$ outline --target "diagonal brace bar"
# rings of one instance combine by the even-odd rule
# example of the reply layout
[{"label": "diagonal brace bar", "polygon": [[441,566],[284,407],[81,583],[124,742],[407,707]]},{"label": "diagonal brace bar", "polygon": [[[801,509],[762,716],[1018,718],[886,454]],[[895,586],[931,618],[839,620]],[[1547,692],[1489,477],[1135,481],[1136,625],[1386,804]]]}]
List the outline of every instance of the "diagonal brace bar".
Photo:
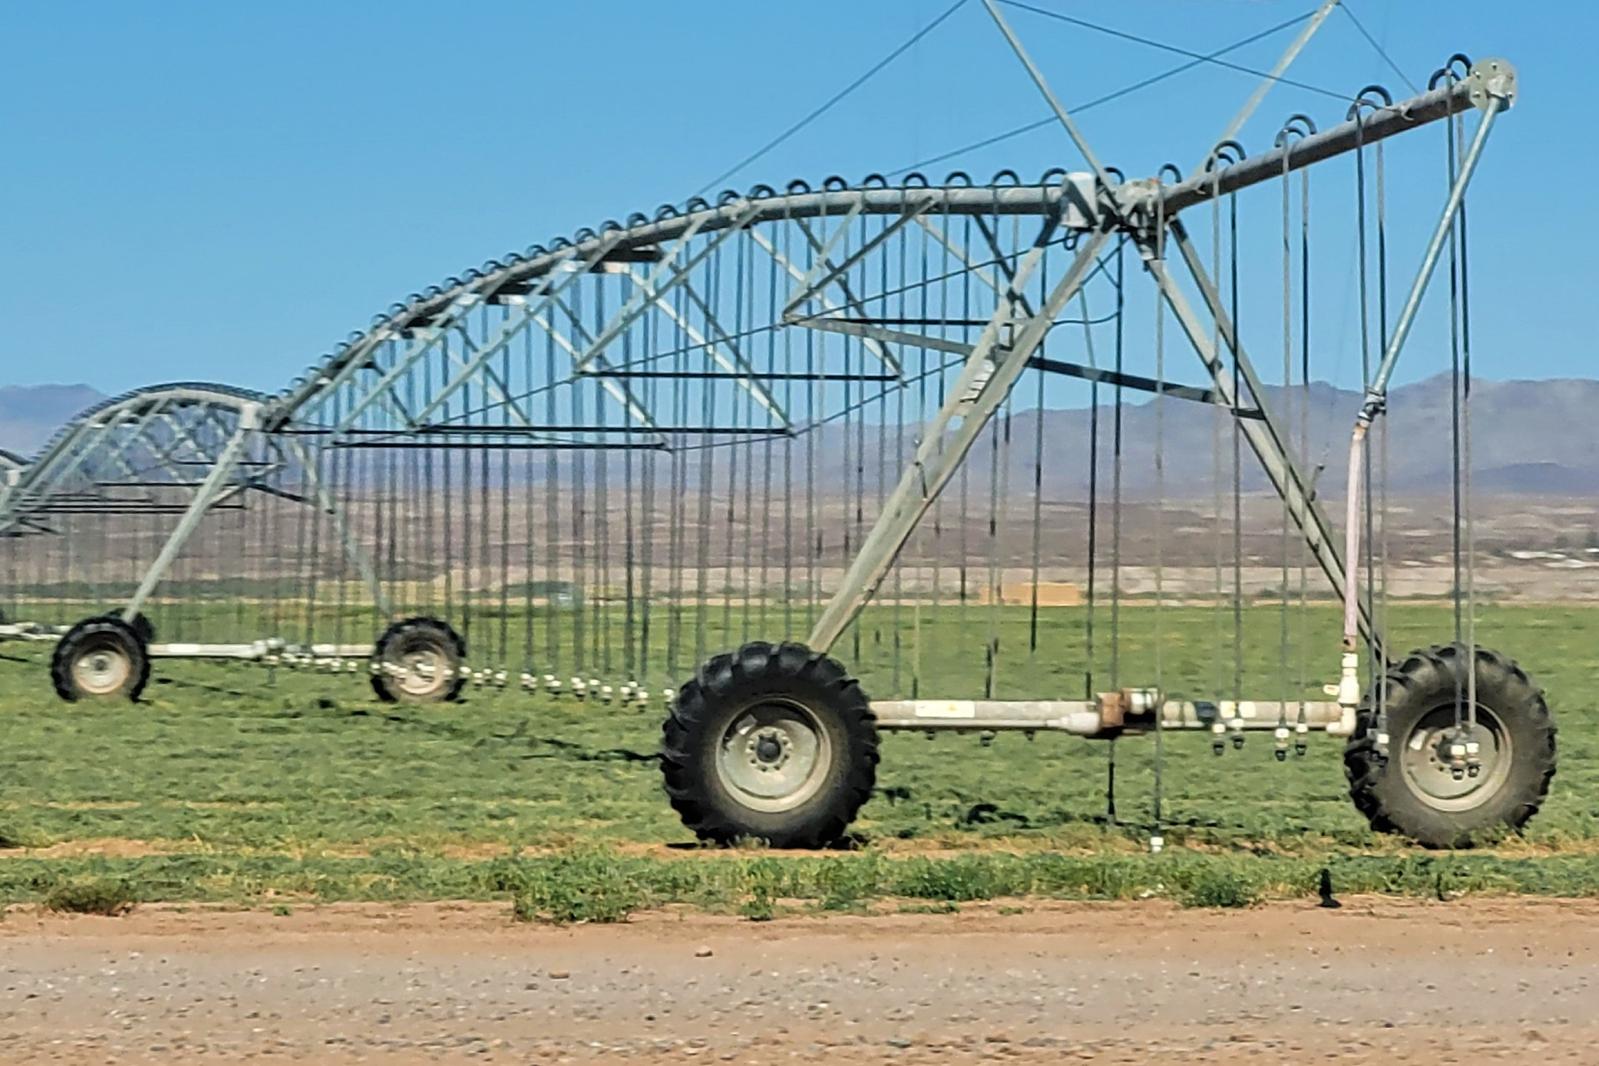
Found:
[{"label": "diagonal brace bar", "polygon": [[1053,217],[1021,264],[973,349],[964,371],[946,401],[926,427],[915,456],[884,505],[881,514],[809,636],[809,645],[819,651],[827,651],[873,596],[921,518],[940,494],[1016,383],[1058,315],[1090,275],[1109,233],[1102,229],[1087,235],[1073,262],[1037,313],[1022,319],[1018,314],[1021,293],[1041,260],[1044,248],[1059,219]]},{"label": "diagonal brace bar", "polygon": [[[1213,317],[1215,326],[1201,320],[1147,240],[1140,245],[1147,269],[1213,381],[1214,387],[1227,406],[1237,407],[1240,403],[1231,374],[1222,362],[1216,346],[1216,334],[1234,360],[1240,376],[1252,395],[1256,417],[1241,421],[1241,431],[1278,494],[1285,500],[1292,518],[1336,594],[1342,596],[1347,585],[1346,569],[1331,524],[1315,497],[1311,483],[1299,469],[1264,399],[1264,390],[1250,360],[1244,352],[1220,294],[1204,269],[1200,256],[1179,221],[1169,223],[1172,236]],[[1360,628],[1374,647],[1381,643],[1368,612],[1362,608]]]},{"label": "diagonal brace bar", "polygon": [[121,615],[123,621],[131,624],[211,507],[218,499],[227,481],[232,475],[249,438],[258,428],[261,410],[258,404],[248,404],[240,409],[237,427],[198,489],[177,525],[164,544],[156,559],[145,573],[141,582]]}]

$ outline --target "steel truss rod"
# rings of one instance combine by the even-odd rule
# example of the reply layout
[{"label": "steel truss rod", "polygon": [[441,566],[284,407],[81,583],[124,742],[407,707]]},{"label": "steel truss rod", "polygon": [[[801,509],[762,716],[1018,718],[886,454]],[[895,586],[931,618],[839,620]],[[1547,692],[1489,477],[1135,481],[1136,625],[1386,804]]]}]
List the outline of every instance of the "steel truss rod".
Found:
[{"label": "steel truss rod", "polygon": [[1208,164],[1217,147],[1235,138],[1244,125],[1263,101],[1271,89],[1282,77],[1338,5],[1341,0],[1323,0],[1321,6],[1315,11],[1301,31],[1289,45],[1270,72],[1264,77],[1221,133],[1212,144],[1194,169],[1201,170]]},{"label": "steel truss rod", "polygon": [[[822,266],[830,265],[827,255],[828,247],[824,246],[805,219],[795,218],[794,224],[806,238]],[[839,275],[834,282],[844,298],[846,308],[855,310],[864,316],[868,313],[864,304],[851,288],[847,276]],[[902,373],[902,365],[885,346],[874,342],[867,342],[866,346],[882,361],[897,373]],[[826,308],[830,305],[819,290],[814,298]],[[803,319],[796,319],[793,324],[806,325],[807,321]]]},{"label": "steel truss rod", "polygon": [[[767,389],[759,384],[757,374],[735,341],[691,283],[685,280],[683,287],[684,293],[704,317],[707,325],[721,340],[713,341],[658,295],[651,296],[650,301],[676,325],[718,365],[728,372],[726,376],[740,381],[745,391],[776,421],[786,427],[792,427],[787,415]],[[645,281],[632,269],[622,272],[643,291],[648,291]],[[607,376],[630,376],[613,370],[601,372]],[[722,352],[724,346],[728,354]]]},{"label": "steel truss rod", "polygon": [[[599,433],[617,435],[669,434],[690,435],[734,434],[739,435],[784,436],[790,432],[787,428],[766,426],[703,426],[693,425],[650,427],[647,431],[619,425],[562,423],[491,425],[460,425],[440,423],[419,427],[403,432],[391,430],[360,430],[338,435],[343,439],[390,439],[399,440],[428,435],[455,436],[522,436],[541,433]],[[329,431],[302,431],[296,436],[328,435]]]},{"label": "steel truss rod", "polygon": [[[471,377],[487,364],[490,359],[508,345],[543,312],[558,299],[562,291],[585,273],[594,269],[611,250],[611,245],[604,245],[585,260],[581,267],[573,267],[558,280],[548,284],[536,303],[529,303],[525,296],[512,294],[498,295],[490,299],[513,307],[494,335],[476,349],[471,359],[466,362],[448,384],[410,419],[413,424],[422,423],[470,381]],[[525,415],[507,398],[507,407],[525,419]]]},{"label": "steel truss rod", "polygon": [[1020,40],[1000,13],[995,0],[983,0],[984,5],[1032,80],[1083,157],[1093,170],[1101,185],[1107,190],[1115,187],[1110,174],[1100,162],[1077,127],[1069,113],[1056,97],[1041,73],[1028,55]]},{"label": "steel truss rod", "polygon": [[[1341,597],[1347,585],[1346,566],[1338,551],[1333,529],[1316,499],[1310,480],[1299,470],[1265,402],[1263,386],[1242,346],[1217,288],[1205,270],[1201,258],[1180,222],[1173,219],[1168,225],[1181,256],[1214,319],[1214,333],[1227,348],[1246,387],[1250,391],[1257,417],[1241,420],[1241,430],[1274,487],[1285,502],[1308,547],[1336,593]],[[1216,391],[1230,408],[1240,406],[1231,374],[1221,360],[1210,325],[1201,320],[1148,241],[1139,244],[1148,270],[1212,379]],[[1381,644],[1368,612],[1362,608],[1361,631],[1375,647]]]},{"label": "steel truss rod", "polygon": [[985,427],[1007,397],[1062,309],[1089,277],[1110,231],[1102,229],[1089,233],[1067,271],[1035,314],[1019,317],[1020,298],[1060,220],[1053,215],[1017,269],[1010,284],[972,350],[964,370],[943,405],[925,427],[914,458],[884,504],[879,517],[810,634],[808,644],[821,652],[829,649],[873,595],[924,514],[951,479]]},{"label": "steel truss rod", "polygon": [[[813,281],[808,279],[803,288],[792,295],[783,308],[783,319],[791,322],[803,316],[797,313],[800,306],[810,300],[821,290],[835,281],[846,279],[850,270],[932,206],[935,201],[932,197],[922,197],[909,206],[908,210],[864,243],[841,262],[835,265],[824,254],[818,259],[817,268],[826,267],[826,272]],[[828,249],[847,228],[847,219],[829,241]]]},{"label": "steel truss rod", "polygon": [[[47,455],[30,467],[14,492],[15,510],[47,499],[54,487],[75,474],[88,462],[102,441],[121,424],[117,417],[104,421],[97,419],[79,425]],[[69,442],[76,446],[68,448]]]},{"label": "steel truss rod", "polygon": [[741,231],[745,221],[754,215],[753,208],[747,208],[743,215],[727,228],[711,239],[679,266],[678,259],[701,226],[691,226],[666,254],[628,302],[591,342],[589,346],[576,360],[575,368],[579,372],[585,372],[598,355],[667,292],[686,281],[695,267],[716,251],[722,244]]},{"label": "steel truss rod", "polygon": [[257,430],[260,416],[260,405],[252,403],[240,407],[237,427],[218,457],[210,473],[202,483],[176,527],[165,542],[156,559],[145,573],[136,591],[122,613],[123,620],[131,624],[155,588],[164,577],[179,553],[221,492],[223,486],[230,477],[250,435]]},{"label": "steel truss rod", "polygon": [[807,226],[800,225],[813,249],[815,257],[811,267],[800,280],[785,306],[785,313],[802,299],[805,292],[818,287],[815,282],[831,265],[829,257],[835,245],[847,235],[853,222],[861,213],[865,206],[863,201],[855,201],[849,208],[825,242],[819,240]]},{"label": "steel truss rod", "polygon": [[[1109,370],[1037,356],[1028,360],[1027,368],[1060,375],[1125,387],[1228,408],[1236,417],[1257,419],[1265,416],[1257,409],[1237,406],[1216,390],[1165,382],[1134,374]],[[814,328],[851,335],[875,338],[900,344],[957,354],[968,358],[974,347],[969,343],[893,330],[846,320],[827,320],[812,323]]]},{"label": "steel truss rod", "polygon": [[[713,371],[640,371],[616,369],[607,371],[591,372],[590,376],[635,379],[715,380],[804,381],[814,382],[837,381],[851,381],[880,382],[897,381],[900,376],[892,374],[858,374],[839,372]],[[974,325],[986,324],[986,320]]]},{"label": "steel truss rod", "polygon": [[1035,356],[1029,362],[1030,369],[1152,393],[1159,393],[1177,398],[1226,408],[1236,417],[1248,419],[1264,419],[1266,414],[1256,408],[1241,408],[1234,405],[1218,390],[1165,382],[1139,375]]},{"label": "steel truss rod", "polygon": [[[794,280],[803,283],[805,274],[784,255],[775,244],[757,229],[752,227],[748,232],[753,240]],[[866,346],[882,362],[893,369],[893,376],[898,376],[901,370],[900,365],[884,346],[874,341],[867,341]],[[835,310],[837,305],[823,292],[816,291],[813,298],[828,312]],[[839,287],[846,297],[845,307],[861,308],[859,302],[854,299],[845,281],[840,278]],[[798,219],[793,221],[814,247],[815,243],[814,237]],[[799,325],[809,325],[805,321]]]},{"label": "steel truss rod", "polygon": [[[671,451],[669,444],[663,441],[639,443],[578,441],[573,442],[526,440],[491,441],[496,449],[506,451],[558,451],[581,450],[604,451]],[[329,446],[335,450],[477,451],[485,446],[483,442],[446,440],[440,441],[420,441],[404,439],[388,440],[356,440],[344,439]]]},{"label": "steel truss rod", "polygon": [[1386,350],[1369,388],[1366,406],[1381,405],[1389,381],[1431,278],[1497,115],[1509,105],[1514,89],[1514,72],[1500,60],[1487,60],[1475,64],[1468,80],[1461,82],[1460,86],[1472,85],[1484,76],[1488,79],[1482,117],[1467,151],[1459,166],[1458,173],[1390,339]]},{"label": "steel truss rod", "polygon": [[[627,413],[632,418],[642,426],[658,432],[654,418],[633,396],[630,391],[612,379],[601,378],[601,386]],[[541,327],[555,344],[559,347],[575,362],[579,353],[578,347],[555,325],[552,317],[546,313],[531,315],[531,321]],[[560,309],[579,331],[583,330],[581,324],[566,305],[557,297],[554,302],[554,307]],[[597,358],[602,367],[609,369],[602,352]]]}]

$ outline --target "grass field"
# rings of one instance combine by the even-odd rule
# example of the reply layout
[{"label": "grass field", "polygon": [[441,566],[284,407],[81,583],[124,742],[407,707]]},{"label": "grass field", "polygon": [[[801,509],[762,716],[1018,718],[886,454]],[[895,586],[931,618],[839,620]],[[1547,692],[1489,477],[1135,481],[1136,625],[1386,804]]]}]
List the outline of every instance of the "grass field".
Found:
[{"label": "grass field", "polygon": [[[1203,735],[1168,735],[1165,780],[1167,853],[1148,856],[1153,739],[1131,737],[1116,744],[1118,818],[1106,818],[1107,746],[1067,737],[1002,735],[988,748],[969,738],[887,735],[876,795],[862,813],[853,850],[819,856],[696,849],[664,801],[655,760],[662,704],[643,709],[471,688],[462,704],[415,708],[377,704],[361,676],[346,677],[204,664],[161,662],[141,704],[64,705],[50,692],[43,645],[0,644],[0,708],[6,716],[6,767],[0,782],[0,901],[68,900],[62,905],[91,910],[99,892],[118,898],[281,906],[340,899],[513,898],[524,917],[612,918],[638,907],[678,902],[763,916],[776,908],[859,907],[882,897],[913,907],[1008,896],[1111,897],[1162,895],[1220,905],[1313,891],[1320,869],[1330,866],[1339,888],[1445,895],[1461,892],[1599,893],[1599,743],[1588,686],[1599,665],[1599,609],[1490,605],[1481,614],[1478,639],[1517,658],[1546,689],[1560,727],[1560,767],[1549,803],[1523,836],[1469,853],[1427,853],[1369,831],[1346,797],[1339,741],[1314,733],[1308,757],[1275,763],[1268,734],[1216,759]],[[1230,618],[1207,608],[1130,608],[1122,613],[1120,667],[1124,684],[1152,684],[1158,623],[1161,680],[1172,695],[1227,696],[1233,670]],[[1079,696],[1083,687],[1083,613],[1065,608],[1044,611],[1038,651],[1029,655],[1026,610],[998,614],[997,696]],[[919,657],[903,656],[897,681],[932,696],[980,694],[989,612],[973,610],[965,638],[949,610],[922,613]],[[1246,612],[1245,692],[1260,699],[1280,696],[1278,611],[1257,606]],[[893,687],[891,614],[881,607],[839,651],[876,695]],[[1396,607],[1390,644],[1402,649],[1447,639],[1453,623],[1443,605]],[[1312,682],[1335,666],[1336,610],[1324,606],[1311,619]],[[1101,621],[1096,658],[1103,686],[1109,642]],[[731,634],[712,632],[713,650],[742,636],[742,620]],[[907,650],[913,619],[908,608],[898,615]]]}]

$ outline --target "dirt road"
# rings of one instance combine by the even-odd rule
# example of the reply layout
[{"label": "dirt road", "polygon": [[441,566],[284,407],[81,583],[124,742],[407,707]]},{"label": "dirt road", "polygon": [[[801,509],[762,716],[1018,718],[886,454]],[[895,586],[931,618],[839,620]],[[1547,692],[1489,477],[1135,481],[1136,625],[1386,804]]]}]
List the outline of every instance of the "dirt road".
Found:
[{"label": "dirt road", "polygon": [[1160,904],[1049,907],[1014,915],[976,907],[962,914],[790,919],[764,924],[732,919],[654,914],[621,926],[556,929],[513,925],[504,906],[338,907],[299,910],[290,916],[145,909],[120,919],[55,917],[15,910],[0,923],[0,1061],[22,1063],[359,1062],[631,1062],[1024,1063],[1599,1062],[1599,902],[1481,901],[1442,904],[1351,899],[1337,912],[1290,904],[1239,912],[1182,911]]}]

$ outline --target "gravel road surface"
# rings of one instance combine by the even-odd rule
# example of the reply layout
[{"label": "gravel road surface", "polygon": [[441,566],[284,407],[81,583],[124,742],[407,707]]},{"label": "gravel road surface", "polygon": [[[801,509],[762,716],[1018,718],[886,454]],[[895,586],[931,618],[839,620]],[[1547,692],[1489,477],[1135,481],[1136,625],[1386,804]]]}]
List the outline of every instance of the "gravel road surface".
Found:
[{"label": "gravel road surface", "polygon": [[1043,906],[1018,914],[974,906],[957,915],[801,918],[758,924],[736,919],[656,913],[619,926],[558,929],[513,924],[501,905],[300,908],[291,915],[143,908],[123,918],[62,917],[15,909],[0,925],[0,1061],[22,1063],[380,1062],[385,1063],[619,1062],[860,1063],[1193,1063],[1599,1063],[1599,903],[1543,901],[1408,902],[1350,899],[1340,911],[1293,903],[1231,913],[1179,910],[1163,903]]}]

